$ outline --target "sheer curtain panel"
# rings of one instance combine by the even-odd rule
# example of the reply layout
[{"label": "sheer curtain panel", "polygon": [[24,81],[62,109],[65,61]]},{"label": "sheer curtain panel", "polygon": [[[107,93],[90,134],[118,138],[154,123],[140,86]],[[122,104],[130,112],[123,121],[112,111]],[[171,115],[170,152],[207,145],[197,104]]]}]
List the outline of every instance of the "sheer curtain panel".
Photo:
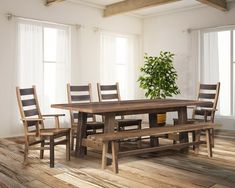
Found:
[{"label": "sheer curtain panel", "polygon": [[23,20],[19,20],[18,25],[18,53],[19,75],[19,87],[31,87],[32,85],[36,85],[40,103],[43,113],[54,113],[55,109],[50,108],[51,103],[62,103],[67,101],[66,92],[66,85],[70,80],[70,27],[47,23],[41,22]]}]

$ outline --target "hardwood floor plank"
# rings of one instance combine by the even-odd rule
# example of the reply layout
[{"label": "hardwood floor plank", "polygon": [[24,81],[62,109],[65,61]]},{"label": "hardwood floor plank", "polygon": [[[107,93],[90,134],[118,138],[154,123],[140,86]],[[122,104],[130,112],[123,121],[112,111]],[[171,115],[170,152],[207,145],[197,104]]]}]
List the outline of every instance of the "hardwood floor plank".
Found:
[{"label": "hardwood floor plank", "polygon": [[0,173],[0,187],[3,188],[12,188],[10,187],[14,188],[12,187],[17,188],[25,188],[25,186],[24,186],[13,179],[9,177],[2,173]]},{"label": "hardwood floor plank", "polygon": [[37,180],[35,180],[30,182],[29,182],[24,185],[28,188],[52,188],[46,184],[41,182]]},{"label": "hardwood floor plank", "polygon": [[[71,161],[65,161],[65,147],[57,146],[55,150],[55,168],[49,168],[49,152],[46,151],[44,159],[39,160],[39,151],[30,151],[29,158],[29,165],[26,166],[22,165],[24,150],[23,144],[25,139],[21,138],[0,139],[0,187],[30,187],[39,188],[43,187],[47,188],[52,187],[69,188],[73,187],[116,188],[124,188],[128,187],[132,188],[147,188],[151,187],[168,188],[222,188],[233,188],[235,184],[235,132],[216,131],[215,144],[215,148],[213,148],[213,159],[207,158],[206,147],[200,147],[199,155],[195,155],[192,150],[187,154],[183,154],[176,151],[168,151],[123,158],[119,159],[119,174],[112,173],[112,165],[105,170],[101,170],[101,153],[94,150],[88,150],[88,154],[83,158],[75,158],[72,153]],[[121,143],[123,148],[136,147],[136,144],[130,143]],[[161,145],[170,142],[160,138]],[[148,140],[144,140],[142,146],[148,146]]]}]

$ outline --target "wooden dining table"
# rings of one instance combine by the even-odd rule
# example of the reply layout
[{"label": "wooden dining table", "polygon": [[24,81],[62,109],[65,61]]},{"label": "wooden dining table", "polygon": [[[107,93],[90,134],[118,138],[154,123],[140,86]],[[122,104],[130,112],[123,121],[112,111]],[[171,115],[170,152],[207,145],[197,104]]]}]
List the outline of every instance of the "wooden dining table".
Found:
[{"label": "wooden dining table", "polygon": [[[102,115],[104,118],[104,132],[114,132],[116,122],[115,117],[118,116],[123,115],[144,114],[148,114],[150,127],[157,127],[157,120],[156,116],[160,113],[171,112],[177,112],[178,116],[178,123],[181,124],[187,123],[187,107],[206,103],[206,102],[194,100],[170,99],[158,99],[154,100],[145,99],[141,100],[129,100],[106,102],[79,103],[61,104],[55,104],[51,105],[52,108],[56,108],[68,110],[77,111],[78,113],[78,123],[76,143],[75,155],[81,157],[85,156],[86,146],[82,142],[83,138],[86,138],[86,129],[87,115],[90,114]],[[188,142],[188,133],[184,134],[181,134],[179,138],[181,142]],[[150,137],[150,144],[153,146],[157,145],[158,139],[155,137]]]}]

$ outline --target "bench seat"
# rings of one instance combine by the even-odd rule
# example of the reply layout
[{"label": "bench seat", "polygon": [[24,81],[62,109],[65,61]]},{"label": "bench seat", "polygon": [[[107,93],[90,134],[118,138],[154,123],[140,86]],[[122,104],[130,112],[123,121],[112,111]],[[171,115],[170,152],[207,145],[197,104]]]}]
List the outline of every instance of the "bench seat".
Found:
[{"label": "bench seat", "polygon": [[[206,141],[208,153],[208,157],[212,157],[211,136],[210,130],[215,127],[215,123],[202,123],[192,124],[186,124],[173,126],[171,125],[167,125],[163,127],[148,128],[139,130],[133,130],[121,132],[115,132],[99,134],[94,135],[90,135],[85,139],[83,141],[83,145],[101,150],[102,150],[102,168],[104,169],[107,165],[107,158],[111,158],[113,162],[113,171],[118,174],[118,157],[147,153],[152,152],[165,150],[172,149],[181,149],[192,145],[195,146],[195,153],[198,153],[199,145],[206,142],[200,140],[201,131],[206,131]],[[182,133],[183,132],[195,132],[196,137],[194,141],[190,142],[178,143],[170,145],[158,146],[147,148],[139,148],[134,150],[126,151],[118,151],[118,141],[123,139],[127,139],[145,136],[158,136],[168,134]],[[108,144],[111,143],[111,153],[108,153]]]}]

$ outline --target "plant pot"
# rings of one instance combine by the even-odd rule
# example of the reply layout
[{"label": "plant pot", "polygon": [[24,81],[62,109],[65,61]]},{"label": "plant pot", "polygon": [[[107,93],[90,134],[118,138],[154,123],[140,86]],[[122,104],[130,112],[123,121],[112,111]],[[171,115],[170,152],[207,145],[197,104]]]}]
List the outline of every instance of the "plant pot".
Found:
[{"label": "plant pot", "polygon": [[164,126],[166,123],[166,113],[161,113],[163,114],[157,114],[157,125],[160,126]]}]

